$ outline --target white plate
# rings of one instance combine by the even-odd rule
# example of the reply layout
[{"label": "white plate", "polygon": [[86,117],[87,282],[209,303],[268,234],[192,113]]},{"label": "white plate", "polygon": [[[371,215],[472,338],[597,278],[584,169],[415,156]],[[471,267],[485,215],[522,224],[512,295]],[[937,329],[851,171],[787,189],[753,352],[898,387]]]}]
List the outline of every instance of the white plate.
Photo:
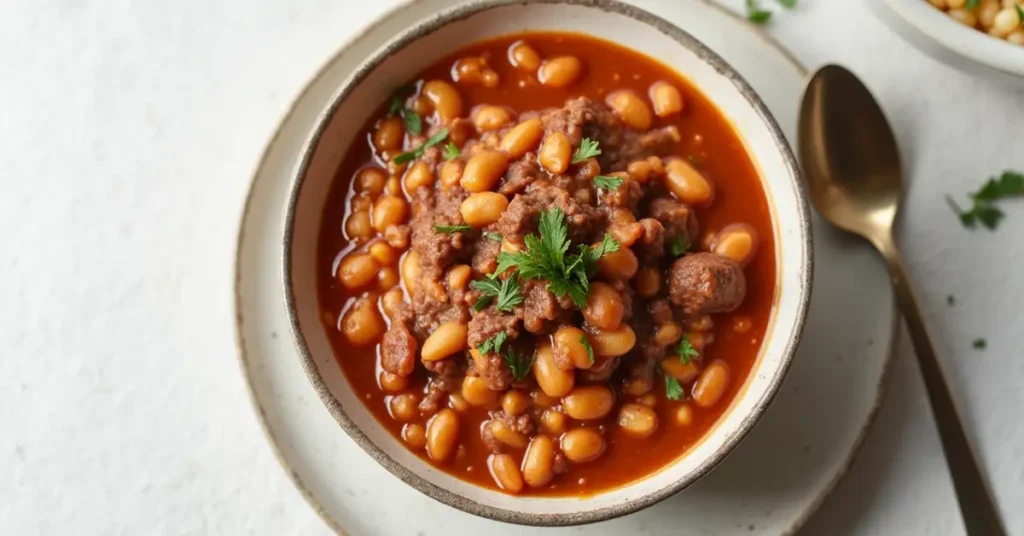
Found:
[{"label": "white plate", "polygon": [[[586,527],[587,534],[726,534],[738,531],[774,534],[793,533],[814,510],[848,466],[877,409],[887,377],[896,319],[886,273],[870,248],[836,233],[815,219],[815,291],[802,347],[778,396],[753,432],[712,474],[680,494],[642,512]],[[289,335],[281,285],[281,236],[289,176],[297,163],[301,146],[332,93],[355,65],[396,32],[428,14],[455,3],[451,0],[418,0],[393,11],[348,44],[308,85],[274,135],[256,172],[240,230],[236,280],[236,305],[242,366],[268,438],[298,488],[333,529],[353,535],[520,535],[525,533],[576,534],[581,528],[536,529],[507,525],[470,516],[421,495],[384,470],[347,437],[320,402],[304,374]],[[636,0],[637,4],[676,23],[717,51],[749,81],[772,110],[791,140],[795,135],[797,110],[805,72],[786,52],[743,21],[703,1],[675,3]]]}]

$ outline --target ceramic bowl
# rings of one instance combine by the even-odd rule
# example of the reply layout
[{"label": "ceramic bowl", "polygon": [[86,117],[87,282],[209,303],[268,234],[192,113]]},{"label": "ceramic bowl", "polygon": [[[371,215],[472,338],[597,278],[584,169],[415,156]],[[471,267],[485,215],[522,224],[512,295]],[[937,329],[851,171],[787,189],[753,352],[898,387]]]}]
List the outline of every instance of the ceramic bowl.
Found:
[{"label": "ceramic bowl", "polygon": [[925,0],[871,0],[870,4],[881,19],[906,40],[934,58],[967,73],[1019,88],[1024,90],[1024,48],[993,37],[955,21]]},{"label": "ceramic bowl", "polygon": [[[812,266],[809,214],[793,154],[775,121],[757,95],[728,64],[686,32],[649,13],[613,0],[477,0],[446,10],[406,30],[366,60],[341,86],[308,139],[292,185],[284,236],[284,289],[296,344],[308,377],[329,411],[355,442],[397,477],[435,499],[470,513],[512,523],[539,525],[570,525],[597,521],[639,510],[686,488],[717,465],[748,432],[771,401],[785,375],[800,339],[811,290]],[[361,135],[352,125],[362,125],[392,90],[414,76],[426,63],[482,39],[526,30],[561,30],[590,34],[614,41],[662,61],[679,72],[710,97],[732,123],[759,170],[769,198],[774,226],[778,277],[775,305],[764,345],[747,383],[718,423],[701,442],[668,466],[629,484],[584,499],[518,497],[479,487],[444,473],[407,450],[378,423],[349,384],[336,361],[320,318],[315,271],[317,240],[327,192],[346,150]]]}]

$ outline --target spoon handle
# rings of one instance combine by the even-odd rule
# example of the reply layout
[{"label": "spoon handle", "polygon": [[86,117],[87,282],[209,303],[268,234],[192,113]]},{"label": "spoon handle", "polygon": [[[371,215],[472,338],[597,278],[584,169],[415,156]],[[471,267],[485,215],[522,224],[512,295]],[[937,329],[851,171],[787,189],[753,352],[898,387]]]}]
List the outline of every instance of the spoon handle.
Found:
[{"label": "spoon handle", "polygon": [[963,428],[961,414],[951,394],[940,362],[932,345],[929,331],[922,317],[918,302],[895,244],[890,237],[887,244],[880,244],[880,249],[887,263],[898,305],[906,321],[935,418],[946,460],[951,473],[957,498],[967,532],[971,536],[1002,536],[1006,534],[990,489],[978,464],[974,449]]}]

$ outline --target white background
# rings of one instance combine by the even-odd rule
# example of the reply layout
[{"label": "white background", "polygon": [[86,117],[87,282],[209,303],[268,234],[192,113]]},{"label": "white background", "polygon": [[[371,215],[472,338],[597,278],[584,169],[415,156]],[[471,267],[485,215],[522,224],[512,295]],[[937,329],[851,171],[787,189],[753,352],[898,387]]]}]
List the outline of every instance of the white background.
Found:
[{"label": "white background", "polygon": [[[397,0],[243,0],[117,1],[35,0],[0,4],[0,534],[324,534],[328,531],[292,486],[266,444],[249,404],[235,355],[231,301],[233,249],[242,202],[258,155],[281,115],[312,73],[353,32]],[[1008,203],[1008,219],[997,233],[965,231],[942,201],[945,192],[962,195],[1004,167],[1024,168],[1024,95],[955,72],[916,52],[879,23],[860,0],[801,0],[798,10],[777,15],[769,30],[807,66],[841,62],[862,75],[882,102],[902,143],[910,185],[900,238],[951,378],[978,442],[1012,534],[1024,534],[1024,362],[1023,205]],[[847,476],[804,530],[804,534],[962,534],[952,489],[910,348],[903,342],[889,396],[867,443]],[[975,337],[988,339],[986,351],[971,349]]]}]

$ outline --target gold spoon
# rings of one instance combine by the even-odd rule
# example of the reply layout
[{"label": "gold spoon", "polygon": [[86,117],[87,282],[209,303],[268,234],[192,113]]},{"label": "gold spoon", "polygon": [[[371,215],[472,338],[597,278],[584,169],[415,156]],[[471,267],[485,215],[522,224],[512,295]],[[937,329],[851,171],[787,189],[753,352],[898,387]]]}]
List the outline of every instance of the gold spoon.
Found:
[{"label": "gold spoon", "polygon": [[818,70],[808,83],[801,108],[799,124],[799,152],[813,203],[824,218],[838,227],[867,239],[881,254],[887,265],[898,304],[909,329],[954,485],[958,501],[968,534],[982,536],[998,536],[1006,534],[985,478],[979,467],[972,445],[963,428],[961,415],[952,397],[919,307],[892,235],[893,225],[902,193],[902,173],[896,140],[885,116],[868,90],[854,74],[837,65],[828,65]]}]

